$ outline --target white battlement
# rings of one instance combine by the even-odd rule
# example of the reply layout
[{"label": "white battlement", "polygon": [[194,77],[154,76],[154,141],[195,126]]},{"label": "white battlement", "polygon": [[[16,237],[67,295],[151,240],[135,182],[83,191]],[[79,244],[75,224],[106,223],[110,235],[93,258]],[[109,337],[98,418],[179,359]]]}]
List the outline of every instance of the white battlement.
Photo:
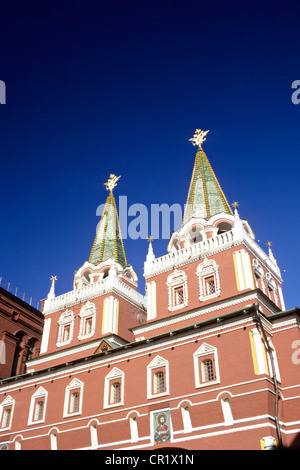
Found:
[{"label": "white battlement", "polygon": [[61,295],[46,299],[43,311],[44,315],[50,314],[60,309],[69,307],[73,305],[113,291],[117,294],[129,301],[140,306],[144,304],[144,296],[114,276],[109,276],[104,279],[98,281],[87,285],[78,289],[73,290]]}]

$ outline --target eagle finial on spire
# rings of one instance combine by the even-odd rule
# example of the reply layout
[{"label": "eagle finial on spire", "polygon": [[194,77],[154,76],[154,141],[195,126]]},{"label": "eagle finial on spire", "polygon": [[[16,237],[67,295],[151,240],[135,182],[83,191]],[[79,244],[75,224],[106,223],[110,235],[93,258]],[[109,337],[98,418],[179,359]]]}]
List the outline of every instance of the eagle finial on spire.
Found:
[{"label": "eagle finial on spire", "polygon": [[118,179],[119,181],[120,176],[118,176],[118,177],[113,174],[110,174],[110,176],[107,182],[103,184],[107,187],[105,188],[110,191],[111,194],[112,192],[112,191],[117,184]]},{"label": "eagle finial on spire", "polygon": [[191,141],[194,146],[198,146],[201,147],[201,144],[206,140],[205,136],[209,131],[210,130],[204,131],[200,129],[196,129],[195,133],[193,137],[194,138],[189,139],[189,141]]}]

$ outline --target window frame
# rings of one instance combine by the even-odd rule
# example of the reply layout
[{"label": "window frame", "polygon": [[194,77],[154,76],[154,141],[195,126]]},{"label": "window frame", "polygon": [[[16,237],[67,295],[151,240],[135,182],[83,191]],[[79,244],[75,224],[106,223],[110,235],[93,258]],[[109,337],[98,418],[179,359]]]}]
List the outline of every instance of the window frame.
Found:
[{"label": "window frame", "polygon": [[[95,304],[89,301],[81,308],[80,314],[79,312],[80,324],[78,338],[80,340],[92,337],[94,335],[96,327],[96,309]],[[87,334],[86,330],[87,326],[87,322],[90,318],[91,320],[91,329]]]},{"label": "window frame", "polygon": [[[184,271],[175,269],[174,272],[169,275],[167,280],[168,294],[168,311],[172,311],[187,307],[188,305],[188,291],[187,276]],[[180,304],[176,302],[176,292],[178,289],[182,289],[182,294],[183,300]]]},{"label": "window frame", "polygon": [[[160,356],[156,356],[147,366],[147,398],[149,399],[169,395],[169,365],[168,361]],[[164,372],[164,391],[160,392],[155,392],[155,374],[159,372]]]},{"label": "window frame", "polygon": [[[116,407],[124,405],[124,398],[125,378],[125,373],[116,367],[114,367],[110,372],[110,373],[106,375],[104,383],[104,396],[103,401],[104,399],[103,407],[104,409]],[[111,397],[112,399],[113,385],[117,383],[121,384],[120,385],[119,389],[120,393],[120,400],[117,402],[112,402]]]},{"label": "window frame", "polygon": [[[204,342],[193,354],[194,365],[194,369],[195,387],[198,388],[206,387],[220,383],[220,375],[218,359],[217,349],[214,347]],[[214,378],[211,380],[203,380],[203,367],[202,365],[205,360],[211,360],[213,366]]]},{"label": "window frame", "polygon": [[[200,302],[212,299],[221,295],[220,279],[219,274],[219,267],[213,259],[209,260],[205,257],[204,261],[198,265],[196,272],[197,277],[198,275],[199,289],[199,298]],[[207,283],[209,279],[213,279],[214,283],[214,293],[207,293]]]},{"label": "window frame", "polygon": [[[46,412],[47,402],[48,392],[41,385],[36,392],[32,395],[30,405],[28,421],[28,425],[34,425],[38,424],[43,423],[45,422]],[[35,419],[36,414],[37,406],[39,402],[43,402],[41,417],[37,419]]]},{"label": "window frame", "polygon": [[[79,415],[82,413],[83,393],[84,384],[79,379],[75,378],[74,378],[65,389],[65,395],[64,406],[63,417],[69,417]],[[78,393],[79,395],[78,403],[78,407],[75,411],[71,410],[71,403],[72,397],[74,393]]]},{"label": "window frame", "polygon": [[[11,427],[14,409],[15,401],[9,394],[3,401],[0,405],[0,432],[1,432],[5,430],[9,430]],[[10,410],[9,420],[7,425],[2,427],[5,412],[7,411]]]},{"label": "window frame", "polygon": [[[58,322],[59,327],[58,332],[58,337],[57,341],[56,346],[59,347],[70,344],[73,338],[74,328],[74,315],[72,311],[71,310],[67,310],[61,314],[59,319]],[[69,328],[69,335],[67,339],[66,340],[64,339],[66,328]]]}]

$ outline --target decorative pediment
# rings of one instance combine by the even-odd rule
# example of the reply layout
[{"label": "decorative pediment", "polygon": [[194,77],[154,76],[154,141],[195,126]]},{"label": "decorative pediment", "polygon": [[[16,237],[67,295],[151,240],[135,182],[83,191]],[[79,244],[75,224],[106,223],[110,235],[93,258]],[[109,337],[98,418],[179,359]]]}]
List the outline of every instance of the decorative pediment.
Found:
[{"label": "decorative pediment", "polygon": [[33,397],[40,397],[48,395],[47,394],[47,392],[41,385],[33,395]]},{"label": "decorative pediment", "polygon": [[167,360],[166,360],[160,356],[156,356],[150,363],[148,366],[148,367],[153,368],[163,366],[167,364]]},{"label": "decorative pediment", "polygon": [[58,323],[60,324],[64,324],[72,322],[74,319],[73,312],[70,310],[66,310],[66,311],[62,313],[59,319]]},{"label": "decorative pediment", "polygon": [[114,367],[106,377],[106,379],[114,379],[119,378],[124,375],[124,372],[123,372],[119,369],[115,367],[115,369]]},{"label": "decorative pediment", "polygon": [[84,384],[79,380],[80,379],[74,378],[70,383],[68,386],[68,388],[75,388],[80,387]]},{"label": "decorative pediment", "polygon": [[197,350],[194,354],[194,355],[199,356],[211,354],[215,352],[216,350],[214,347],[206,343],[203,343]]},{"label": "decorative pediment", "polygon": [[1,406],[7,406],[12,405],[14,404],[14,400],[13,399],[9,394],[1,404]]}]

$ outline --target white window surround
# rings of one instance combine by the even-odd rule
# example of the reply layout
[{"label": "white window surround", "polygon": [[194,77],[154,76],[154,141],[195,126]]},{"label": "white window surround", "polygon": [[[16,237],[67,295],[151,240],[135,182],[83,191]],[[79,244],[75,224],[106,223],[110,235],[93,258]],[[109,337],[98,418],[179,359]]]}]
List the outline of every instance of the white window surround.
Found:
[{"label": "white window surround", "polygon": [[[37,391],[32,395],[31,400],[29,412],[28,423],[28,425],[39,424],[44,422],[45,418],[47,402],[48,393],[43,387],[39,387]],[[36,420],[35,417],[36,406],[39,401],[40,401],[42,400],[44,404],[43,405],[42,415],[41,419]]]},{"label": "white window surround", "polygon": [[[110,371],[110,373],[105,377],[104,392],[104,403],[103,405],[104,409],[111,408],[119,406],[122,406],[124,403],[124,386],[125,376],[124,372],[119,369],[115,367]],[[111,388],[113,384],[116,380],[120,382],[120,401],[113,403],[110,402],[111,394]]]},{"label": "white window surround", "polygon": [[[93,336],[95,332],[96,324],[96,309],[95,304],[89,301],[81,308],[80,314],[79,312],[80,324],[79,333],[78,338],[79,340],[89,338]],[[86,332],[86,321],[88,318],[92,318],[92,322],[91,331],[87,333]]]},{"label": "white window surround", "polygon": [[[199,281],[199,300],[202,301],[211,299],[220,296],[221,292],[219,273],[219,267],[214,260],[209,260],[205,257],[204,261],[198,265],[196,273],[198,277]],[[207,293],[206,279],[213,276],[215,288],[213,293]]]},{"label": "white window surround", "polygon": [[[194,368],[195,386],[197,388],[206,387],[220,382],[220,377],[218,360],[217,349],[214,347],[204,342],[195,352],[193,355],[194,364]],[[206,358],[211,358],[213,355],[213,362],[215,377],[216,379],[203,382],[202,377],[202,373],[200,365]]]},{"label": "white window surround", "polygon": [[[169,362],[160,356],[156,356],[147,366],[147,399],[154,398],[169,395]],[[164,370],[164,375],[165,391],[158,393],[154,393],[154,387],[153,378],[155,371],[155,369],[160,370]]]},{"label": "white window surround", "polygon": [[[83,382],[76,378],[74,378],[66,388],[65,393],[64,406],[63,417],[68,417],[77,415],[81,414],[82,410],[83,392]],[[74,412],[70,412],[70,399],[74,391],[79,391],[79,405],[78,410]]]},{"label": "white window surround", "polygon": [[[168,292],[168,310],[171,311],[177,310],[188,306],[188,292],[187,277],[184,271],[175,269],[174,272],[169,275],[167,280]],[[183,303],[176,304],[175,294],[176,288],[183,287]]]},{"label": "white window surround", "polygon": [[[66,310],[66,311],[62,313],[58,321],[59,328],[58,335],[58,340],[56,344],[57,347],[63,346],[68,344],[72,341],[74,328],[74,316],[72,311],[70,310]],[[64,330],[66,326],[70,326],[70,330],[68,339],[64,341]]]},{"label": "white window surround", "polygon": [[[10,429],[12,420],[15,401],[12,397],[8,395],[2,403],[1,402],[0,409],[0,431],[8,430]],[[6,409],[7,409],[10,408],[11,410],[9,421],[8,425],[6,427],[2,427],[2,423],[3,417],[4,414]]]}]

